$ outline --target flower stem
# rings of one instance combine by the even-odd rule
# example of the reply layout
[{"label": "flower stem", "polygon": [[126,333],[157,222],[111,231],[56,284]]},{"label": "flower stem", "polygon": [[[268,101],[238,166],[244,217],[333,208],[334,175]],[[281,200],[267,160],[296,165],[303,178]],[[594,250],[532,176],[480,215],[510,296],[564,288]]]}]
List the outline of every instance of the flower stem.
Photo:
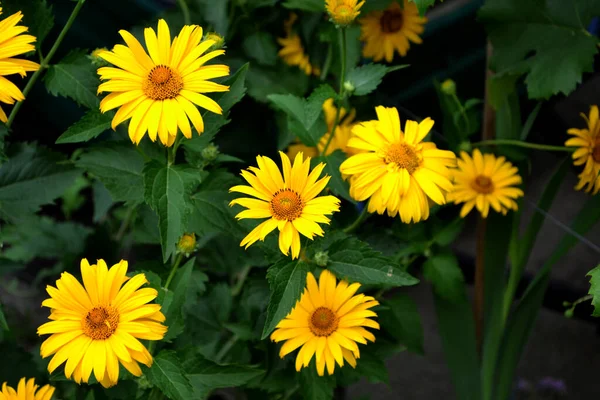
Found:
[{"label": "flower stem", "polygon": [[544,145],[542,144],[530,143],[518,140],[500,139],[495,140],[485,140],[478,142],[472,143],[472,146],[479,147],[489,145],[501,145],[514,146],[534,149],[538,150],[553,151],[560,151],[571,152],[575,150],[569,147],[561,146]]},{"label": "flower stem", "polygon": [[133,214],[137,206],[132,206],[130,207],[129,207],[124,218],[116,235],[115,234],[115,239],[118,243],[119,242],[121,241],[132,219]]},{"label": "flower stem", "polygon": [[215,361],[218,363],[223,359],[235,344],[238,340],[238,336],[234,334],[223,346],[216,356],[215,357]]},{"label": "flower stem", "polygon": [[180,6],[183,15],[184,23],[185,25],[189,25],[191,24],[191,20],[189,8],[187,4],[186,0],[178,0],[179,8]]},{"label": "flower stem", "polygon": [[365,204],[365,205],[362,211],[357,218],[352,224],[345,228],[343,230],[344,233],[351,233],[359,227],[370,215],[368,212],[368,205]]},{"label": "flower stem", "polygon": [[320,77],[320,80],[323,81],[325,80],[329,71],[330,66],[331,66],[333,51],[333,45],[329,44],[327,52],[326,57]]},{"label": "flower stem", "polygon": [[172,268],[166,282],[165,281],[164,290],[168,290],[170,284],[175,275],[176,272],[181,262],[183,257],[183,253],[179,253],[176,258]]},{"label": "flower stem", "polygon": [[463,105],[458,98],[455,92],[451,97],[453,98],[458,107],[465,122],[465,128],[469,133],[470,129],[470,125],[466,111]]},{"label": "flower stem", "polygon": [[[76,18],[85,1],[86,0],[79,0],[73,10],[70,16],[53,45],[49,52],[41,61],[40,68],[32,75],[23,91],[23,96],[26,97],[29,93],[41,75],[43,70],[47,69],[52,58],[58,49],[60,45]],[[10,128],[23,102],[23,100],[16,103],[10,114],[6,124],[7,128]]]}]

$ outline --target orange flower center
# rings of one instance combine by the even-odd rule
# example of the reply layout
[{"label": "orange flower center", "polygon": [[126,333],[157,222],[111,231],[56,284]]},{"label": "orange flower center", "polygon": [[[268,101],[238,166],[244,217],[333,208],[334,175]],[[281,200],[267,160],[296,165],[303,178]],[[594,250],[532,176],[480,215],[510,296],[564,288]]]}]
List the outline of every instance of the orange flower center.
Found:
[{"label": "orange flower center", "polygon": [[494,185],[492,181],[489,177],[481,175],[479,175],[472,181],[471,185],[474,190],[480,193],[487,194],[492,193],[494,190]]},{"label": "orange flower center", "polygon": [[592,158],[593,158],[595,162],[600,163],[600,136],[596,139],[592,152]]},{"label": "orange flower center", "polygon": [[115,308],[108,306],[99,306],[92,309],[82,321],[82,330],[86,335],[95,340],[104,340],[109,338],[116,330],[119,322],[119,314]]},{"label": "orange flower center", "polygon": [[301,196],[296,192],[290,189],[282,189],[275,193],[275,195],[270,203],[270,209],[274,218],[278,220],[286,220],[290,221],[300,217],[304,206]]},{"label": "orange flower center", "polygon": [[169,67],[164,65],[157,65],[149,73],[147,78],[143,85],[143,91],[146,96],[154,100],[162,100],[176,98],[183,87],[183,81],[180,75],[175,71]]},{"label": "orange flower center", "polygon": [[318,307],[313,313],[310,319],[309,327],[313,334],[317,336],[328,336],[337,330],[339,321],[335,314],[331,309],[324,307]]},{"label": "orange flower center", "polygon": [[405,143],[397,143],[392,145],[391,145],[385,154],[385,161],[388,163],[394,163],[398,165],[398,167],[406,169],[410,175],[416,171],[420,164],[418,157],[413,147]]},{"label": "orange flower center", "polygon": [[385,33],[393,33],[397,32],[401,30],[403,25],[403,15],[401,11],[397,10],[386,10],[380,18],[381,31]]}]

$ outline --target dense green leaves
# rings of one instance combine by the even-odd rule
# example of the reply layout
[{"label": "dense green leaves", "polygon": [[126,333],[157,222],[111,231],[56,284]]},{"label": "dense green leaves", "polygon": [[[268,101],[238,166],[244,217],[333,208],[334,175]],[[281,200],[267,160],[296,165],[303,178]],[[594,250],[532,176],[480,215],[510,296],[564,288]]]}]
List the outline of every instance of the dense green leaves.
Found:
[{"label": "dense green leaves", "polygon": [[433,6],[435,2],[435,0],[408,0],[416,4],[417,7],[421,16],[423,16],[429,7]]},{"label": "dense green leaves", "polygon": [[8,326],[3,310],[1,302],[0,304],[0,328],[7,331],[9,330],[9,326]]},{"label": "dense green leaves", "polygon": [[272,35],[266,32],[257,32],[243,39],[242,47],[248,56],[256,60],[259,64],[271,66],[276,64],[277,58],[277,46]]},{"label": "dense green leaves", "polygon": [[164,350],[155,356],[151,368],[142,367],[145,369],[145,375],[150,382],[161,390],[168,397],[173,400],[188,400],[194,398],[193,394],[193,390],[182,366],[174,351],[168,351]]},{"label": "dense green leaves", "polygon": [[423,329],[417,307],[414,301],[407,295],[401,293],[397,293],[392,297],[387,298],[381,304],[388,308],[379,312],[381,325],[385,328],[401,343],[405,345],[407,349],[420,354],[424,353],[423,340]]},{"label": "dense green leaves", "polygon": [[102,113],[97,109],[92,109],[85,114],[81,119],[67,129],[56,141],[57,144],[70,143],[84,142],[94,138],[110,128],[113,115],[113,113]]},{"label": "dense green leaves", "polygon": [[331,177],[328,186],[335,195],[340,196],[352,203],[356,203],[349,193],[349,183],[343,179],[339,169],[340,166],[346,158],[345,153],[340,150],[336,150],[330,154],[321,156],[317,158],[317,161],[326,163],[325,164],[324,172]]},{"label": "dense green leaves", "polygon": [[[169,328],[165,337],[165,340],[170,340],[176,337],[180,332],[180,328],[183,324],[183,306],[187,297],[188,289],[191,281],[192,273],[195,261],[195,258],[191,258],[179,270],[172,281],[168,290],[171,295],[168,304],[162,303],[162,311],[166,318],[165,323]],[[160,289],[164,292],[164,289]]]},{"label": "dense green leaves", "polygon": [[332,400],[336,382],[335,377],[331,376],[318,376],[315,364],[317,360],[313,360],[308,367],[303,368],[300,372],[300,381],[302,398],[305,400]]},{"label": "dense green leaves", "polygon": [[79,104],[92,109],[98,108],[100,102],[97,96],[97,89],[99,85],[99,79],[96,72],[96,67],[93,66],[86,53],[79,51],[73,51],[64,58],[57,64],[51,65],[44,77],[44,81],[49,92],[56,96],[61,96],[70,98]]},{"label": "dense green leaves", "polygon": [[292,9],[297,9],[305,11],[316,12],[325,12],[325,6],[323,0],[285,0],[283,4],[284,7]]},{"label": "dense green leaves", "polygon": [[407,67],[408,65],[389,67],[379,64],[367,64],[353,69],[348,74],[346,78],[346,82],[349,83],[353,90],[352,94],[358,96],[369,94],[377,88],[386,74],[393,71]]},{"label": "dense green leaves", "polygon": [[446,300],[452,302],[461,300],[464,289],[464,278],[455,256],[450,253],[437,254],[428,259],[423,265],[423,274],[426,279],[431,282],[437,295]]},{"label": "dense green leaves", "polygon": [[587,276],[590,276],[590,289],[588,294],[592,295],[592,304],[594,307],[594,311],[592,315],[596,317],[600,317],[600,265],[588,272]]}]

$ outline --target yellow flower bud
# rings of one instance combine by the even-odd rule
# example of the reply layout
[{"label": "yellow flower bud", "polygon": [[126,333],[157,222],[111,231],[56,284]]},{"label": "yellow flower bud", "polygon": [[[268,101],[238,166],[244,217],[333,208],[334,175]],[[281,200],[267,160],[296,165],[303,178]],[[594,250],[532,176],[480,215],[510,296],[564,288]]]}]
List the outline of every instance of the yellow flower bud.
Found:
[{"label": "yellow flower bud", "polygon": [[326,0],[326,9],[333,23],[340,26],[346,26],[351,24],[360,13],[359,11],[365,1],[358,2],[358,0]]},{"label": "yellow flower bud", "polygon": [[188,256],[195,250],[196,244],[196,237],[194,233],[185,233],[180,239],[177,246],[178,251],[185,254]]}]

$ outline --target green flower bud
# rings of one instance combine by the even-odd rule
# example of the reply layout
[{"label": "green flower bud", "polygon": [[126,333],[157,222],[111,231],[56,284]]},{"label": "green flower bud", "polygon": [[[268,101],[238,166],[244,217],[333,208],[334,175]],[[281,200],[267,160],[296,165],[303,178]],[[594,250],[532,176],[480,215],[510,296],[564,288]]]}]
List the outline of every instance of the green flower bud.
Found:
[{"label": "green flower bud", "polygon": [[108,51],[108,49],[104,48],[98,48],[93,51],[92,52],[88,57],[91,60],[93,65],[97,67],[104,67],[109,65],[109,63],[99,56],[99,52],[100,53],[104,51]]},{"label": "green flower bud", "polygon": [[343,85],[344,89],[346,92],[350,93],[354,92],[355,88],[355,86],[349,81],[345,81]]},{"label": "green flower bud", "polygon": [[456,86],[455,82],[451,79],[447,79],[441,84],[441,88],[442,92],[446,94],[451,96],[456,94]]},{"label": "green flower bud", "polygon": [[468,153],[469,153],[472,151],[472,147],[471,143],[467,141],[464,141],[460,143],[459,148],[460,151],[464,151]]},{"label": "green flower bud", "polygon": [[212,40],[216,42],[211,46],[209,50],[211,51],[218,50],[224,47],[225,45],[225,41],[223,37],[217,33],[215,32],[210,32],[205,35],[204,40]]},{"label": "green flower bud", "polygon": [[185,233],[180,239],[178,243],[177,248],[180,253],[184,253],[187,257],[194,251],[196,246],[196,237],[194,233]]},{"label": "green flower bud", "polygon": [[211,143],[201,151],[201,154],[204,159],[205,160],[209,162],[213,161],[218,157],[219,153],[219,148],[213,144]]},{"label": "green flower bud", "polygon": [[327,264],[329,259],[327,251],[319,251],[315,253],[314,259],[316,264],[321,267],[325,267]]}]

